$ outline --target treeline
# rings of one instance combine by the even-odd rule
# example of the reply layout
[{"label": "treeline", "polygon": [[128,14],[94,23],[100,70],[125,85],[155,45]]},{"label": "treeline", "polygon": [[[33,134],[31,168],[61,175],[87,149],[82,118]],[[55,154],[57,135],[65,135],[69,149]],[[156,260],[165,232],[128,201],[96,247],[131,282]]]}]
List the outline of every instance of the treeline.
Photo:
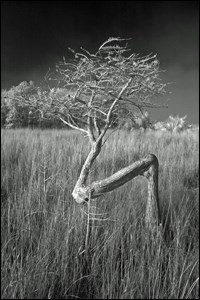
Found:
[{"label": "treeline", "polygon": [[[1,127],[6,128],[21,128],[25,127],[34,128],[62,128],[67,126],[58,118],[48,118],[48,115],[44,116],[40,108],[39,102],[40,104],[41,99],[45,100],[43,95],[50,97],[52,90],[45,89],[41,89],[35,85],[33,81],[22,81],[18,86],[14,86],[7,90],[1,90]],[[54,90],[54,97],[56,92],[58,97],[61,92],[66,94],[66,90],[60,89]]]},{"label": "treeline", "polygon": [[[21,128],[25,127],[32,128],[39,128],[43,129],[48,128],[70,128],[60,120],[56,112],[59,109],[67,103],[68,103],[67,110],[70,115],[70,102],[72,98],[73,91],[70,91],[65,88],[56,88],[42,87],[42,88],[35,86],[34,81],[23,81],[18,85],[13,87],[8,90],[1,90],[1,128]],[[129,130],[142,128],[145,129],[160,130],[174,132],[180,132],[185,130],[194,128],[193,125],[188,124],[186,116],[182,117],[177,116],[175,117],[171,116],[163,122],[152,122],[147,111],[144,111],[143,114],[134,114],[134,118],[130,119],[126,118],[118,119],[113,116],[113,120],[112,127],[123,128]],[[83,128],[85,125],[81,119],[74,119],[70,116],[70,122],[74,122],[79,126]],[[49,114],[49,108],[51,108],[51,113],[54,101],[58,103],[53,113]]]},{"label": "treeline", "polygon": [[[67,103],[67,111],[69,111],[70,105],[69,105],[72,98],[73,90],[70,91],[65,88],[62,88],[36,87],[33,81],[25,81],[7,90],[1,90],[1,127],[6,128],[19,128],[23,127],[36,128],[70,128],[62,122],[56,113],[61,106]],[[147,128],[151,126],[151,123],[147,112],[144,112],[144,115],[135,115],[130,124],[130,120],[124,119],[118,119],[113,115],[112,127],[126,128],[127,124],[134,128]],[[76,118],[74,120],[77,125],[83,128],[85,125],[82,120]],[[55,113],[52,115],[52,107],[55,102],[57,103],[59,98],[59,108],[55,106]],[[73,120],[70,115],[70,121],[73,125]],[[103,125],[100,119],[99,126]],[[51,110],[51,114],[47,113]],[[66,113],[66,106],[65,108],[64,107]]]}]

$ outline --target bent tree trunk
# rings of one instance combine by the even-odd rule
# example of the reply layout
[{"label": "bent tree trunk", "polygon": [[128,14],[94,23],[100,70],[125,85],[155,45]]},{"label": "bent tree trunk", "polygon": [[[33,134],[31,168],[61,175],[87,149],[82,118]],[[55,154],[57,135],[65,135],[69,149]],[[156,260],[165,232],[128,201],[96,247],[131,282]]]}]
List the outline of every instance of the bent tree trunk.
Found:
[{"label": "bent tree trunk", "polygon": [[95,143],[92,148],[83,166],[78,180],[75,186],[72,194],[74,199],[78,203],[82,203],[86,202],[90,199],[98,197],[105,193],[109,192],[121,186],[135,177],[139,175],[146,177],[148,184],[148,197],[146,207],[146,215],[145,219],[147,227],[151,229],[160,224],[161,220],[158,191],[158,159],[154,154],[150,154],[141,160],[135,162],[131,165],[124,168],[120,170],[111,176],[99,181],[95,181],[87,185],[86,182],[92,165],[94,161],[100,152],[101,148],[101,144]]}]

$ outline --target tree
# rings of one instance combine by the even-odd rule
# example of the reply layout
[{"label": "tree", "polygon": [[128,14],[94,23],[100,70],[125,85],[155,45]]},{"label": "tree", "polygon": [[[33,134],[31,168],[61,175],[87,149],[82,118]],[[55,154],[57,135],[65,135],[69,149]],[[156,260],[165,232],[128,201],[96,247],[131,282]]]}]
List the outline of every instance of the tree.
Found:
[{"label": "tree", "polygon": [[45,95],[41,103],[40,110],[49,117],[58,118],[65,124],[85,134],[89,139],[91,148],[83,166],[72,194],[76,202],[80,203],[84,203],[91,199],[98,197],[119,187],[138,175],[144,176],[148,179],[149,193],[146,211],[146,222],[152,227],[156,220],[160,223],[160,213],[158,195],[158,161],[155,155],[151,154],[139,161],[135,162],[131,165],[117,172],[108,178],[90,183],[87,182],[92,166],[101,151],[103,143],[106,141],[106,134],[109,128],[120,120],[129,119],[135,120],[136,113],[144,114],[144,109],[151,107],[158,107],[150,101],[157,96],[165,94],[165,85],[160,78],[159,62],[156,55],[149,55],[141,57],[137,54],[127,55],[130,50],[125,43],[126,39],[116,38],[110,38],[99,47],[97,52],[93,54],[81,47],[80,53],[70,49],[75,57],[70,61],[65,61],[65,57],[56,67],[56,72],[47,74],[46,79],[49,84],[56,82],[58,86],[65,88],[68,93],[64,93],[59,97],[54,97],[53,90],[49,87],[50,93]]},{"label": "tree", "polygon": [[146,130],[151,128],[152,130],[153,125],[150,119],[149,113],[147,111],[143,111],[143,114],[140,113],[136,114],[136,112],[133,119],[125,119],[120,121],[118,127],[122,129],[126,129],[128,131],[137,129],[141,129],[145,131]]},{"label": "tree", "polygon": [[167,120],[163,122],[157,122],[153,124],[153,129],[158,130],[166,131],[170,132],[174,132],[179,133],[192,128],[192,125],[188,123],[186,119],[187,117],[186,115],[182,117],[176,116],[177,117],[169,116]]},{"label": "tree", "polygon": [[22,81],[18,86],[14,86],[8,91],[4,91],[1,95],[1,101],[6,104],[6,109],[5,124],[6,128],[15,127],[24,127],[29,125],[29,121],[33,121],[34,116],[33,111],[35,107],[32,103],[32,101],[34,105],[35,94],[36,95],[38,90],[32,81],[28,82],[26,81]]},{"label": "tree", "polygon": [[9,111],[8,104],[6,100],[6,96],[7,92],[6,90],[1,90],[1,127],[4,127],[6,122],[7,115]]},{"label": "tree", "polygon": [[186,115],[182,117],[177,116],[175,117],[174,117],[170,115],[168,119],[167,121],[166,119],[165,126],[168,131],[175,132],[181,132],[187,129],[191,128],[191,127],[188,123],[186,119],[187,117]]},{"label": "tree", "polygon": [[61,98],[62,93],[66,94],[66,89],[58,89],[60,88],[50,90],[44,89],[35,85],[33,81],[24,81],[16,86],[11,87],[8,91],[6,90],[2,90],[1,95],[1,126],[8,128],[27,127],[37,127],[44,128],[55,127],[55,126],[59,127],[63,126],[63,122],[58,119],[47,118],[48,116],[45,117],[43,112],[44,110],[44,105],[46,97],[52,98],[52,96],[59,98]]}]

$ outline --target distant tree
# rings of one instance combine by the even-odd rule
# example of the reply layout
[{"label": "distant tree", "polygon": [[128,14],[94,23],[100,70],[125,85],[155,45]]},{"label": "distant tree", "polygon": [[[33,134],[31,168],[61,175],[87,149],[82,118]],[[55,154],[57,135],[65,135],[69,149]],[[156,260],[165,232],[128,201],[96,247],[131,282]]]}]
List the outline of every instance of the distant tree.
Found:
[{"label": "distant tree", "polygon": [[133,117],[131,118],[133,119],[128,118],[120,120],[119,127],[120,128],[122,128],[128,130],[128,131],[137,129],[141,129],[145,130],[149,128],[152,128],[152,123],[150,119],[149,113],[147,111],[143,111],[143,113],[137,113],[135,112]]},{"label": "distant tree", "polygon": [[153,125],[153,129],[157,131],[167,131],[166,126],[165,128],[165,123],[163,122],[155,122]]},{"label": "distant tree", "polygon": [[136,116],[135,121],[133,125],[133,130],[134,128],[138,129],[141,128],[145,130],[152,127],[152,125],[149,115],[150,114],[146,111],[144,111],[143,114],[138,115],[140,116]]},{"label": "distant tree", "polygon": [[8,104],[6,100],[6,97],[5,96],[7,92],[6,90],[1,90],[1,127],[5,127],[6,119],[9,111]]},{"label": "distant tree", "polygon": [[29,82],[26,81],[22,82],[17,86],[13,86],[10,90],[6,91],[5,90],[1,96],[1,101],[6,104],[7,112],[5,122],[5,127],[9,128],[12,127],[23,127],[28,126],[29,121],[31,118],[31,104],[30,106],[31,101],[35,98],[35,94],[37,94],[37,89],[32,81]]},{"label": "distant tree", "polygon": [[122,45],[126,40],[119,38],[110,38],[99,47],[96,53],[91,53],[83,48],[78,52],[70,49],[75,57],[70,61],[63,61],[57,64],[55,72],[48,73],[46,79],[50,86],[56,81],[56,87],[66,88],[66,93],[62,89],[58,98],[59,91],[49,87],[49,91],[42,92],[38,105],[38,108],[44,117],[52,119],[60,119],[63,123],[72,128],[80,131],[88,137],[91,147],[72,194],[75,200],[79,203],[84,203],[105,193],[113,190],[139,175],[143,175],[148,179],[149,193],[146,214],[146,220],[149,225],[154,224],[153,215],[157,215],[160,222],[160,217],[158,197],[158,161],[155,155],[151,154],[146,157],[119,171],[108,178],[90,183],[87,182],[92,166],[97,157],[100,153],[103,145],[107,139],[106,134],[109,128],[122,119],[129,119],[134,120],[138,112],[144,115],[144,109],[151,107],[158,107],[150,101],[157,96],[165,94],[165,90],[166,84],[162,83],[160,76],[159,62],[156,55],[149,55],[141,57],[137,54],[127,54],[129,50],[126,45]]},{"label": "distant tree", "polygon": [[[44,116],[44,106],[45,100],[48,96],[51,100],[53,96],[54,97],[62,97],[62,93],[66,94],[66,89],[54,89],[46,90],[36,86],[33,81],[23,81],[18,85],[11,88],[7,91],[3,90],[1,94],[1,105],[2,111],[1,113],[2,117],[1,122],[2,126],[7,128],[28,127],[38,127],[42,128],[61,127],[63,123],[58,119],[55,120],[51,118],[48,118],[48,115]],[[40,109],[41,101],[43,109]]]},{"label": "distant tree", "polygon": [[153,127],[155,130],[159,130],[171,132],[181,132],[185,130],[190,129],[192,128],[192,124],[191,126],[187,121],[187,116],[179,117],[180,116],[172,117],[174,116],[169,116],[167,120],[163,122],[158,122],[154,123]]},{"label": "distant tree", "polygon": [[167,130],[173,132],[181,132],[185,130],[190,128],[191,127],[188,123],[186,119],[187,119],[187,115],[183,116],[184,117],[179,117],[178,115],[174,117],[170,115],[168,119],[167,121],[166,119],[165,125]]}]

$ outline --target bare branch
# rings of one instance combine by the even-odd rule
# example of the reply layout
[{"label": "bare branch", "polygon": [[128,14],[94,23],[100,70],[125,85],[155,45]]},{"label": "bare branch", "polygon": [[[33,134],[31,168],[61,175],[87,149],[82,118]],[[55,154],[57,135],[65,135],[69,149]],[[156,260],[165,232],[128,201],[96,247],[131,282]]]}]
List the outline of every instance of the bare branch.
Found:
[{"label": "bare branch", "polygon": [[88,133],[91,145],[92,144],[95,142],[95,137],[93,131],[93,127],[91,113],[91,109],[92,103],[94,99],[95,95],[94,91],[92,91],[92,94],[90,99],[88,103],[88,110],[89,108],[88,117],[87,123],[88,125]]},{"label": "bare branch", "polygon": [[101,135],[101,131],[100,127],[98,123],[98,121],[96,117],[94,117],[94,124],[96,131],[99,137]]},{"label": "bare branch", "polygon": [[78,130],[87,134],[88,136],[88,131],[85,130],[81,128],[77,127],[66,121],[60,116],[59,117],[59,118],[63,123],[76,130]]},{"label": "bare branch", "polygon": [[131,82],[132,80],[132,79],[131,77],[125,85],[120,92],[118,96],[113,102],[108,112],[106,120],[106,124],[102,132],[98,138],[98,139],[97,141],[103,140],[102,139],[104,136],[110,124],[111,120],[111,115],[114,108],[116,104],[119,100],[123,93],[127,88]]},{"label": "bare branch", "polygon": [[91,197],[93,198],[98,197],[105,193],[113,190],[129,181],[135,177],[139,175],[144,175],[145,171],[147,171],[150,166],[156,160],[157,162],[157,158],[153,155],[151,154],[149,155],[143,159],[133,163],[133,164],[120,170],[114,174],[107,178],[96,182],[93,182],[90,188],[92,192]]}]

